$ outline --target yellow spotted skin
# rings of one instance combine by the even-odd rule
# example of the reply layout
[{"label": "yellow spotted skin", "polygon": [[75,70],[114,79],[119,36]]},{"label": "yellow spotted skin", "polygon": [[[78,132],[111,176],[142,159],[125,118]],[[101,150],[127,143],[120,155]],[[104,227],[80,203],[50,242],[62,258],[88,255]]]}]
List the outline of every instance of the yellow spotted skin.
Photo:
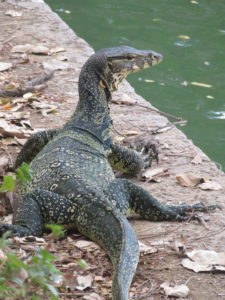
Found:
[{"label": "yellow spotted skin", "polygon": [[186,220],[185,212],[191,210],[206,210],[203,204],[172,206],[161,203],[140,187],[125,179],[115,179],[112,167],[127,172],[137,172],[145,166],[142,156],[133,150],[114,145],[111,136],[111,122],[109,106],[111,98],[111,93],[129,73],[147,68],[161,61],[161,55],[151,51],[142,51],[125,46],[103,49],[91,56],[82,69],[79,80],[79,94],[80,98],[75,113],[62,129],[45,131],[35,134],[27,141],[17,159],[16,166],[20,165],[23,161],[29,162],[34,175],[31,183],[23,193],[22,202],[18,210],[13,224],[0,224],[0,231],[11,230],[13,236],[42,235],[45,223],[54,223],[66,225],[74,225],[80,232],[98,243],[108,253],[113,265],[113,273],[112,296],[113,300],[128,300],[128,294],[131,282],[135,272],[139,257],[139,249],[137,239],[133,230],[125,216],[132,210],[138,213],[145,218],[153,221],[164,220]]}]

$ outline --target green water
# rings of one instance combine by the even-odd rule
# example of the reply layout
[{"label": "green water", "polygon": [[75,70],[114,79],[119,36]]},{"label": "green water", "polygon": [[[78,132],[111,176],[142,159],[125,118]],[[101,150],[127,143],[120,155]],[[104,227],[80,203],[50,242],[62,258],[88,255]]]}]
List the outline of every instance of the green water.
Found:
[{"label": "green water", "polygon": [[[206,0],[193,1],[187,0],[116,0],[112,1],[106,0],[47,0],[48,4],[61,16],[78,35],[82,37],[95,49],[120,45],[129,45],[141,49],[150,49],[162,53],[164,57],[163,62],[154,68],[129,76],[128,80],[135,88],[137,92],[147,99],[156,107],[161,110],[188,120],[188,124],[181,128],[189,138],[209,155],[211,159],[221,164],[225,170],[225,90],[224,86],[225,78],[225,0],[219,0],[214,1]],[[191,82],[204,83],[212,87],[193,86]],[[148,79],[156,81],[152,83],[144,81]]]}]

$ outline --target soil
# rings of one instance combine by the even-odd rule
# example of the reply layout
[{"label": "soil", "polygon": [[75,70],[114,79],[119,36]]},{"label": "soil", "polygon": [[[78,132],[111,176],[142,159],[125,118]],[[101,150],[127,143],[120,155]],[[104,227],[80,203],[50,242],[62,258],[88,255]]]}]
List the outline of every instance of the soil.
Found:
[{"label": "soil", "polygon": [[[30,104],[23,105],[19,111],[30,112],[31,130],[58,128],[62,126],[74,111],[78,98],[77,82],[81,67],[93,51],[87,43],[76,35],[44,2],[35,0],[31,1],[0,0],[0,62],[8,62],[14,64],[11,68],[0,73],[1,78],[6,84],[13,83],[25,83],[28,79],[43,73],[43,63],[50,62],[57,60],[62,69],[55,71],[54,78],[48,82],[48,87],[35,94],[46,104],[52,104],[58,106],[51,113],[41,114],[39,109],[32,108]],[[156,138],[160,146],[159,163],[154,162],[152,168],[163,168],[164,175],[154,182],[143,182],[136,178],[130,179],[142,186],[160,200],[171,204],[180,203],[191,203],[202,202],[207,205],[218,204],[224,209],[225,174],[198,148],[178,129],[174,126],[169,130],[155,134],[151,131],[169,124],[168,119],[158,113],[136,105],[129,106],[112,103],[111,107],[114,124],[114,138],[119,141],[120,133],[131,139],[141,135],[145,139]],[[133,218],[130,221],[134,228],[140,241],[156,250],[153,254],[143,253],[131,289],[131,295],[140,299],[166,299],[159,288],[160,284],[166,281],[172,284],[187,284],[190,290],[189,295],[184,299],[193,300],[220,300],[225,299],[225,272],[215,272],[195,273],[184,268],[181,264],[182,259],[175,251],[175,241],[181,241],[187,250],[199,249],[214,250],[218,252],[224,251],[225,229],[225,219],[223,211],[218,209],[203,215],[209,218],[205,221],[192,221],[183,223],[171,222],[149,222]],[[82,251],[77,248],[76,256],[85,259],[90,265],[95,266],[95,280],[92,287],[80,292],[76,290],[64,291],[61,295],[61,299],[84,299],[85,295],[95,292],[105,299],[109,299],[111,272],[111,266],[106,256],[102,250],[94,251]],[[198,187],[184,187],[177,183],[176,174],[191,173],[203,178],[209,178],[221,184],[221,190],[203,190]],[[29,44],[35,45],[40,44],[50,48],[63,47],[65,52],[48,55],[12,53],[12,46]],[[23,140],[16,140],[3,134],[1,138],[0,155],[9,157],[14,160]],[[150,104],[140,97],[126,81],[113,96],[114,100],[120,100],[128,96],[141,104],[151,108]],[[85,238],[77,234],[72,234],[68,242],[68,237],[61,243],[57,242],[55,253],[65,252],[69,256],[71,252],[70,243]],[[2,105],[0,113],[9,113],[15,105],[11,106],[12,98],[6,106]],[[5,14],[8,10],[23,13],[19,16],[12,16],[13,12]],[[197,155],[203,160],[199,163],[191,162]],[[62,55],[66,57],[66,61],[61,60]],[[7,217],[3,216],[2,221]],[[63,266],[58,262],[59,267]]]}]

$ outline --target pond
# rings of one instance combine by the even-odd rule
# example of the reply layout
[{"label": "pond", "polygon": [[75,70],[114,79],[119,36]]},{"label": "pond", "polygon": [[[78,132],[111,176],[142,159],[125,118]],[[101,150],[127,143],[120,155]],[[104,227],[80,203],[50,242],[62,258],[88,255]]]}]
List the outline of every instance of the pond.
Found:
[{"label": "pond", "polygon": [[163,54],[164,58],[163,62],[154,68],[129,76],[128,81],[134,86],[136,91],[160,110],[182,118],[188,121],[187,125],[180,129],[213,160],[221,165],[225,171],[225,0],[214,1],[204,0],[138,0],[113,1],[107,0],[47,0],[47,2],[76,33],[83,38],[96,50],[101,48],[122,45],[127,45],[142,49],[151,49]]}]

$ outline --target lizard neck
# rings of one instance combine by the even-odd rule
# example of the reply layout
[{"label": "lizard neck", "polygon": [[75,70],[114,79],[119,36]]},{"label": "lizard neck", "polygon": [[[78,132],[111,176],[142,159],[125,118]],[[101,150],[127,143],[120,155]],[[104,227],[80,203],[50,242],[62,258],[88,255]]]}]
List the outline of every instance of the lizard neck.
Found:
[{"label": "lizard neck", "polygon": [[69,121],[64,128],[69,129],[74,129],[79,128],[89,132],[99,138],[103,142],[109,139],[110,135],[110,131],[112,123],[110,116],[109,105],[111,98],[111,94],[108,88],[104,86],[101,76],[95,68],[90,64],[85,64],[80,74],[78,86],[79,92],[79,99],[77,107],[74,113]]}]

